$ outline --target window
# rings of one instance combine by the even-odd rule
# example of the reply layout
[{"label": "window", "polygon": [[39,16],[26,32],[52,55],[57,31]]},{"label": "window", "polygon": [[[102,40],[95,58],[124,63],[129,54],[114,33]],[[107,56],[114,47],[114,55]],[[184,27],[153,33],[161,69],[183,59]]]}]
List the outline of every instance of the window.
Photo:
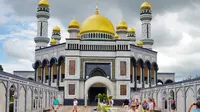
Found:
[{"label": "window", "polygon": [[69,89],[68,87],[69,91],[69,95],[75,95],[75,84],[69,84]]},{"label": "window", "polygon": [[69,63],[69,75],[75,75],[75,60],[70,60]]},{"label": "window", "polygon": [[120,85],[120,95],[126,95],[126,85]]},{"label": "window", "polygon": [[126,61],[120,61],[120,74],[121,76],[125,76],[126,74]]}]

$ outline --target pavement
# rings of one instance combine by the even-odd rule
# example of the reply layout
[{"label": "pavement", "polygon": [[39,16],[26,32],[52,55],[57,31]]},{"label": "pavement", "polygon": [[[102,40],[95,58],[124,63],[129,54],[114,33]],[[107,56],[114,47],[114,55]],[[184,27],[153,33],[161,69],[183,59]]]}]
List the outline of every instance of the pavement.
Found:
[{"label": "pavement", "polygon": [[[84,107],[86,106],[78,106],[78,112],[93,112],[93,109],[97,107],[94,106],[90,106]],[[71,106],[63,106],[59,108],[58,112],[73,112],[73,107]],[[52,110],[51,112],[53,112]]]}]

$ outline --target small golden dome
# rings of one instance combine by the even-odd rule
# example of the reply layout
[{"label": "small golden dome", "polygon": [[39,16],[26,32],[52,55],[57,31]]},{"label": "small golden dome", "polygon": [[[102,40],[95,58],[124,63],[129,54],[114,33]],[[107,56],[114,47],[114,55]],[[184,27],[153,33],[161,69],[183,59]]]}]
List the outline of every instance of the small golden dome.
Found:
[{"label": "small golden dome", "polygon": [[109,33],[113,35],[115,34],[115,30],[112,23],[105,17],[99,14],[98,7],[96,7],[95,14],[94,14],[86,19],[82,24],[80,28],[80,34],[82,34],[88,32],[102,32]]},{"label": "small golden dome", "polygon": [[69,23],[68,28],[79,28],[80,26],[77,20],[75,19],[74,19]]},{"label": "small golden dome", "polygon": [[115,33],[114,38],[118,38],[118,34],[116,34]]},{"label": "small golden dome", "polygon": [[150,4],[146,1],[143,3],[142,4],[140,7],[140,9],[151,9],[152,8]]},{"label": "small golden dome", "polygon": [[121,22],[116,26],[117,31],[119,29],[126,29],[127,31],[128,27],[127,23],[123,20],[119,21]]},{"label": "small golden dome", "polygon": [[53,31],[60,31],[60,27],[56,26],[53,28]]},{"label": "small golden dome", "polygon": [[40,3],[39,1],[38,6],[49,6],[49,2],[46,0],[40,0]]},{"label": "small golden dome", "polygon": [[79,32],[77,36],[79,39],[81,36]]},{"label": "small golden dome", "polygon": [[129,28],[128,32],[133,33],[135,33],[136,32],[134,28]]},{"label": "small golden dome", "polygon": [[137,43],[137,47],[138,46],[142,47],[143,45],[143,43],[140,39]]},{"label": "small golden dome", "polygon": [[50,42],[51,45],[55,45],[56,43],[56,41],[53,37]]}]

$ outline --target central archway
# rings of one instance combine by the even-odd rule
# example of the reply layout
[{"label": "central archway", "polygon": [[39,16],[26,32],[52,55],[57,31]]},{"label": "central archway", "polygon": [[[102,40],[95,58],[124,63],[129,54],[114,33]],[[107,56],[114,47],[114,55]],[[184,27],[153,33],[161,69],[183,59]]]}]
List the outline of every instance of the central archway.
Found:
[{"label": "central archway", "polygon": [[88,95],[89,89],[90,89],[92,85],[97,84],[101,84],[103,85],[107,88],[108,92],[107,90],[107,95],[113,96],[114,98],[113,93],[113,86],[112,82],[108,79],[104,77],[100,76],[95,76],[89,79],[85,82],[85,106],[87,106]]}]

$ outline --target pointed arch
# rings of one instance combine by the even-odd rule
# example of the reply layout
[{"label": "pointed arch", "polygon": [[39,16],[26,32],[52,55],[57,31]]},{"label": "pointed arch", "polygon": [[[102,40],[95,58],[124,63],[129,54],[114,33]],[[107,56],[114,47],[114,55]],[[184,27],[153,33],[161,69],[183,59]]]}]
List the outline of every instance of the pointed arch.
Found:
[{"label": "pointed arch", "polygon": [[136,63],[141,65],[142,68],[144,64],[144,62],[140,57],[137,61],[138,62]]},{"label": "pointed arch", "polygon": [[39,60],[36,60],[35,65],[34,63],[34,68],[37,68],[41,66],[42,64],[43,63]]},{"label": "pointed arch", "polygon": [[152,66],[155,70],[158,70],[159,69],[157,64],[158,63],[154,62],[153,61]]},{"label": "pointed arch", "polygon": [[147,60],[146,59],[145,64],[149,69],[151,68],[151,64],[149,60]]},{"label": "pointed arch", "polygon": [[49,63],[50,63],[48,59],[44,59],[42,62],[42,66],[44,67],[45,65],[49,65]]},{"label": "pointed arch", "polygon": [[57,60],[55,57],[52,57],[50,60],[50,65],[54,64],[53,63],[57,64],[58,61]]}]

